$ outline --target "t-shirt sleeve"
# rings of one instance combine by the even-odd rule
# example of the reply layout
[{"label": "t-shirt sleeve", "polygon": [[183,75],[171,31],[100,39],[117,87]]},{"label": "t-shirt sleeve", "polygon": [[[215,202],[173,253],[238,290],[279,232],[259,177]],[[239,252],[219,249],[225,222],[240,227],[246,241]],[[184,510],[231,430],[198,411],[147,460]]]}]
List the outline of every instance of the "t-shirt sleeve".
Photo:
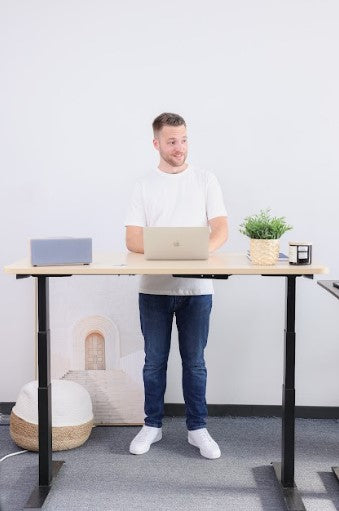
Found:
[{"label": "t-shirt sleeve", "polygon": [[145,227],[146,225],[146,217],[144,204],[141,183],[137,183],[134,188],[128,210],[127,211],[127,215],[125,221],[125,226],[131,225]]},{"label": "t-shirt sleeve", "polygon": [[223,216],[228,216],[224,203],[222,191],[219,182],[214,174],[210,174],[207,183],[207,196],[206,205],[207,219],[209,220],[216,217]]}]

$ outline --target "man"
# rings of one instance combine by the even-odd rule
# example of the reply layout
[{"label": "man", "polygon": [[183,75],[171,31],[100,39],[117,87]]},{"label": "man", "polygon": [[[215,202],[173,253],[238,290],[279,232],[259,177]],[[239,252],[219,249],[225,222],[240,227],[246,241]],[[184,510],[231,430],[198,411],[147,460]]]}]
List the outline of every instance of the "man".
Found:
[{"label": "man", "polygon": [[[220,457],[220,448],[206,430],[207,409],[205,396],[207,375],[204,358],[204,351],[207,341],[213,290],[212,280],[174,277],[170,275],[145,275],[141,278],[139,299],[140,321],[145,343],[145,362],[143,372],[145,395],[145,424],[130,445],[130,453],[142,454],[148,451],[152,443],[161,440],[167,365],[170,346],[173,315],[176,319],[183,375],[182,381],[189,443],[199,448],[202,456],[211,459]],[[133,252],[143,253],[143,226],[210,226],[209,251],[213,252],[226,242],[228,234],[227,214],[218,182],[212,173],[196,169],[186,163],[187,153],[186,123],[178,114],[162,113],[153,122],[154,139],[153,144],[160,157],[159,166],[138,183],[134,191],[126,223],[126,247]]]}]

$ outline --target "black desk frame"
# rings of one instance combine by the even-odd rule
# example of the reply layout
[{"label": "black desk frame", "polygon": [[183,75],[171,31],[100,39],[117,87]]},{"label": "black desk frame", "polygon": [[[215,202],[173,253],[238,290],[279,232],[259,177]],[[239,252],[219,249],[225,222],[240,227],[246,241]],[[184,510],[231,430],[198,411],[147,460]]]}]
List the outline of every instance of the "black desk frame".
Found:
[{"label": "black desk frame", "polygon": [[[24,509],[41,509],[52,485],[52,481],[65,461],[52,461],[51,385],[50,372],[50,338],[49,315],[49,277],[63,277],[72,275],[17,275],[17,278],[36,277],[38,282],[38,404],[39,426],[39,483],[32,493]],[[281,462],[272,462],[274,472],[279,483],[286,506],[287,511],[306,511],[294,479],[295,451],[295,348],[296,344],[295,321],[296,289],[296,278],[301,275],[289,274],[277,275],[267,274],[262,276],[277,277],[284,277],[286,286],[284,339],[285,343],[284,356],[284,380],[282,388],[282,429]],[[231,275],[213,275],[179,275],[183,277],[226,279]],[[304,276],[313,279],[313,274]]]},{"label": "black desk frame", "polygon": [[295,450],[295,349],[296,343],[295,320],[296,284],[296,275],[291,276],[286,276],[285,323],[284,336],[285,343],[284,348],[284,382],[282,388],[282,432],[281,455],[281,463],[277,462],[272,462],[274,470],[282,491],[286,506],[289,511],[304,511],[305,508],[294,480]]},{"label": "black desk frame", "polygon": [[[333,282],[337,282],[339,281],[335,281],[331,280],[332,281],[318,281],[318,284],[327,291],[329,292],[338,299],[339,299],[339,288],[333,286]],[[332,470],[338,482],[339,482],[339,466],[332,466]]]}]

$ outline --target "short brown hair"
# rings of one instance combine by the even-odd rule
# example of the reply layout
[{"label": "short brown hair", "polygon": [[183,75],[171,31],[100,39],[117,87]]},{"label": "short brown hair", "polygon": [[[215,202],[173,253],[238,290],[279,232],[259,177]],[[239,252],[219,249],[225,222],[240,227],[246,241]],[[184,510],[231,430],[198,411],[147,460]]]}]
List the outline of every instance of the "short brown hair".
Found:
[{"label": "short brown hair", "polygon": [[152,124],[154,135],[160,131],[163,127],[164,126],[186,126],[185,120],[179,115],[177,114],[164,112],[155,118]]}]

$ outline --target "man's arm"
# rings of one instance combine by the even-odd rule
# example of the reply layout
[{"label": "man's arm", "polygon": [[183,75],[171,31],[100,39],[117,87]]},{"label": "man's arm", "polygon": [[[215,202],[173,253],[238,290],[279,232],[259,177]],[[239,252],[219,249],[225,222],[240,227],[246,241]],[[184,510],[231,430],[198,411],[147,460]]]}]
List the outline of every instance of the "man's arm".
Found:
[{"label": "man's arm", "polygon": [[211,230],[209,238],[209,252],[213,252],[217,249],[221,247],[226,241],[228,237],[228,220],[226,216],[221,216],[219,217],[215,217],[208,221]]},{"label": "man's arm", "polygon": [[126,226],[126,248],[132,252],[140,253],[144,253],[143,238],[143,227],[137,226]]}]

